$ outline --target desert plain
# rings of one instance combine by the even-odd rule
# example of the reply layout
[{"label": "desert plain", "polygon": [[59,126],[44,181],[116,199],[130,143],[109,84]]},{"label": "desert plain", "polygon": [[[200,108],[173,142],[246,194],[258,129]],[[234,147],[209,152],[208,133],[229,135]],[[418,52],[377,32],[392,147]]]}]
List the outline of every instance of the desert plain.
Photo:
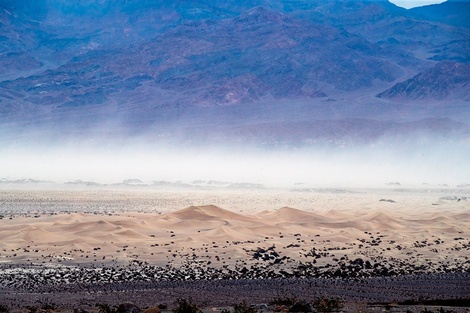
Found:
[{"label": "desert plain", "polygon": [[[331,189],[300,188],[286,189],[250,188],[163,188],[131,186],[124,187],[62,186],[45,188],[3,185],[0,190],[0,302],[18,310],[44,302],[52,302],[65,309],[96,308],[97,303],[117,304],[129,301],[143,308],[165,303],[170,305],[178,298],[189,297],[208,307],[228,306],[243,300],[255,305],[269,303],[273,298],[290,297],[306,300],[322,297],[337,298],[356,305],[342,310],[359,311],[358,303],[373,311],[374,304],[439,299],[467,299],[470,295],[470,193],[469,187],[454,188],[445,186],[435,187],[404,188],[398,185],[372,189],[359,188]],[[453,310],[467,312],[469,307],[461,307]],[[405,310],[398,305],[390,307],[396,311]]]}]

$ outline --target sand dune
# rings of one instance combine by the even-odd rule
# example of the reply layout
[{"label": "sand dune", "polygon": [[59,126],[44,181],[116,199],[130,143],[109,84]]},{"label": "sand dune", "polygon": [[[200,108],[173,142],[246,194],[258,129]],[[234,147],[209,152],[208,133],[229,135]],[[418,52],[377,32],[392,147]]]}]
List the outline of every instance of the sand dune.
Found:
[{"label": "sand dune", "polygon": [[170,214],[170,216],[176,217],[185,220],[206,220],[210,219],[225,220],[247,220],[247,217],[227,210],[225,210],[213,205],[206,205],[204,206],[192,206],[178,211]]},{"label": "sand dune", "polygon": [[274,220],[280,223],[287,222],[302,224],[307,223],[311,224],[316,223],[326,223],[332,221],[328,217],[319,215],[312,212],[308,212],[288,207],[283,207],[279,209],[267,214],[263,215],[263,219],[268,220]]},{"label": "sand dune", "polygon": [[127,229],[117,232],[113,233],[115,234],[124,237],[128,240],[136,240],[145,238],[145,240],[148,236],[143,235],[132,229]]},{"label": "sand dune", "polygon": [[246,240],[255,239],[248,233],[239,232],[231,228],[223,226],[220,226],[212,230],[205,232],[204,235],[212,240],[215,240],[223,242],[229,240],[227,241],[242,240]]},{"label": "sand dune", "polygon": [[367,216],[363,217],[363,220],[369,222],[369,227],[375,229],[387,230],[388,229],[394,229],[406,227],[406,222],[402,221],[397,217],[394,217],[389,214],[388,214],[381,212],[377,212],[379,213],[374,213],[369,216]]},{"label": "sand dune", "polygon": [[[266,195],[265,204],[257,210],[247,208],[227,209],[214,205],[192,205],[183,209],[154,212],[121,211],[113,214],[97,211],[90,213],[61,213],[38,215],[19,214],[0,220],[0,262],[19,263],[112,264],[126,264],[133,261],[141,261],[150,264],[180,266],[194,259],[216,266],[234,266],[242,262],[248,264],[273,264],[278,270],[302,262],[315,262],[320,266],[337,262],[340,258],[353,260],[359,257],[374,261],[387,259],[446,268],[470,258],[470,213],[467,201],[444,201],[435,207],[436,198],[398,194],[385,195],[401,201],[383,203],[379,200],[385,196],[367,193],[346,195],[316,195],[316,200],[307,207],[307,201],[298,200],[299,193],[284,198],[285,203],[298,203],[303,209],[287,206],[268,207],[274,197],[270,194]],[[233,199],[240,202],[241,197],[238,193]],[[452,259],[444,257],[452,254]],[[257,253],[265,250],[270,252]]]},{"label": "sand dune", "polygon": [[36,226],[26,226],[25,228],[20,231],[20,232],[22,239],[28,242],[34,242],[38,240],[41,242],[53,242],[57,241],[58,237],[56,233],[46,230],[44,228]]}]

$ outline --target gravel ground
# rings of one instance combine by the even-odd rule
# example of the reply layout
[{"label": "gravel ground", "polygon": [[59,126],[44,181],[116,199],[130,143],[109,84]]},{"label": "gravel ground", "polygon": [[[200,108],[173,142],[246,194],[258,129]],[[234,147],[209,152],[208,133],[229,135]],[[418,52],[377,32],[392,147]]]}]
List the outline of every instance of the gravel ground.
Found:
[{"label": "gravel ground", "polygon": [[[207,308],[228,306],[243,301],[252,304],[267,304],[275,298],[284,297],[295,297],[300,300],[310,301],[322,297],[342,299],[346,304],[344,311],[361,311],[360,307],[369,305],[368,310],[373,311],[382,306],[375,307],[370,305],[376,303],[396,303],[407,300],[466,298],[470,295],[470,273],[456,273],[452,274],[435,274],[395,277],[352,279],[282,279],[250,280],[228,280],[173,282],[117,283],[113,284],[87,285],[68,285],[66,293],[57,288],[52,292],[20,292],[0,287],[0,304],[4,304],[13,310],[20,311],[27,307],[44,307],[44,304],[51,304],[66,311],[71,311],[79,308],[91,311],[96,310],[96,303],[107,303],[111,305],[115,305],[126,302],[131,302],[142,308],[163,304],[172,305],[177,298],[191,298],[195,302]],[[452,308],[456,312],[468,312],[469,308]],[[397,311],[404,310],[403,306],[392,307]],[[420,306],[415,306],[413,310],[419,312]]]}]

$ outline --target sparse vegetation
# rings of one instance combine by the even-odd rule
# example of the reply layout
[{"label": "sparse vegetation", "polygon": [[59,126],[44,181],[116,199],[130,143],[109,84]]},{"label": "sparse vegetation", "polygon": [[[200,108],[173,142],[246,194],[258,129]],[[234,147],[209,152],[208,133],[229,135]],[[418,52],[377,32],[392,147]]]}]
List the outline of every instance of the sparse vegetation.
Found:
[{"label": "sparse vegetation", "polygon": [[10,311],[8,307],[6,305],[0,304],[0,313],[10,313]]},{"label": "sparse vegetation", "polygon": [[453,299],[422,299],[414,300],[412,299],[401,302],[397,304],[404,305],[418,305],[443,306],[464,307],[470,306],[470,299],[468,298],[457,298]]},{"label": "sparse vegetation", "polygon": [[223,313],[258,313],[259,311],[258,309],[246,303],[246,301],[242,301],[244,302],[238,303],[233,305],[233,311],[232,311],[228,309],[224,309],[220,312]]},{"label": "sparse vegetation", "polygon": [[311,304],[307,302],[301,301],[299,301],[297,302],[289,308],[289,312],[313,312],[313,309]]},{"label": "sparse vegetation", "polygon": [[[330,298],[322,297],[310,302],[299,300],[294,296],[290,297],[278,297],[269,302],[270,307],[265,304],[251,305],[245,301],[232,305],[232,309],[223,308],[219,313],[249,313],[278,312],[295,313],[299,312],[306,313],[322,313],[339,312],[343,310],[344,304],[342,300],[338,298]],[[376,312],[369,308],[369,304],[386,312],[395,311],[398,309],[405,309],[402,306],[410,305],[414,310],[421,309],[418,313],[456,313],[456,311],[442,307],[438,309],[435,307],[423,307],[423,301],[452,301],[447,299],[445,300],[421,300],[421,304],[416,300],[409,300],[406,302],[413,302],[413,304],[368,303],[367,302],[353,304],[354,312],[364,313],[365,312]],[[207,308],[208,303],[195,304],[192,299],[179,298],[174,302],[174,306],[171,313],[204,313],[203,308]],[[108,313],[131,312],[130,310],[120,308],[126,306],[131,306],[137,308],[137,312],[143,312],[134,305],[130,303],[126,303],[119,305],[110,305],[106,303],[97,303],[94,305],[98,308],[97,312],[102,313]],[[60,311],[53,302],[41,300],[37,300],[38,306],[28,306],[24,307],[29,313],[45,313],[53,311]],[[0,313],[11,313],[10,308],[4,304],[0,304]],[[156,308],[163,310],[168,310],[168,305],[164,304],[159,304]],[[90,313],[87,310],[74,308],[74,313]],[[405,313],[413,313],[414,311],[407,307]],[[346,312],[352,312],[350,305]]]},{"label": "sparse vegetation", "polygon": [[44,299],[42,300],[37,300],[37,303],[39,303],[40,309],[45,310],[54,310],[58,307],[57,306],[55,303],[48,299]]},{"label": "sparse vegetation", "polygon": [[166,310],[168,307],[168,305],[166,304],[159,304],[157,307],[161,310]]},{"label": "sparse vegetation", "polygon": [[116,313],[116,309],[111,307],[109,304],[96,304],[96,305],[99,309],[99,313]]},{"label": "sparse vegetation", "polygon": [[276,305],[283,306],[281,305],[287,306],[291,306],[295,304],[297,300],[295,296],[291,296],[293,297],[278,297],[274,299],[269,303],[272,305]]},{"label": "sparse vegetation", "polygon": [[245,301],[242,302],[233,306],[234,310],[233,313],[258,313],[258,311],[256,308],[249,306]]},{"label": "sparse vegetation", "polygon": [[343,304],[342,301],[336,298],[328,299],[330,298],[318,298],[320,299],[316,299],[313,303],[313,308],[318,312],[333,312],[341,310],[343,308]]},{"label": "sparse vegetation", "polygon": [[[441,307],[441,309],[440,307],[438,311],[437,309],[437,313],[455,313],[455,311],[451,310],[447,310]],[[436,312],[431,310],[427,308],[426,308],[419,313],[436,313]]]},{"label": "sparse vegetation", "polygon": [[331,299],[327,298],[319,298],[312,302],[302,301],[296,300],[298,299],[294,296],[290,297],[280,297],[276,298],[269,303],[272,305],[283,306],[287,307],[289,312],[333,312],[341,310],[343,308],[343,304],[341,300],[335,298]]},{"label": "sparse vegetation", "polygon": [[453,313],[456,311],[450,310],[446,310],[441,307],[438,312],[441,313]]},{"label": "sparse vegetation", "polygon": [[202,310],[197,304],[193,303],[191,299],[184,299],[180,298],[175,301],[175,308],[171,311],[174,313],[202,313]]}]

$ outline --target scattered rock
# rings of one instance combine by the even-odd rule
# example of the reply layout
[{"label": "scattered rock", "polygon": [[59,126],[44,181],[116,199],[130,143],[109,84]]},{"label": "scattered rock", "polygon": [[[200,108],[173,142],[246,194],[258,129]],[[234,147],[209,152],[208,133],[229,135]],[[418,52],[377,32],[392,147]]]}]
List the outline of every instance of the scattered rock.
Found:
[{"label": "scattered rock", "polygon": [[381,199],[378,201],[383,202],[395,203],[397,202],[391,199]]}]

